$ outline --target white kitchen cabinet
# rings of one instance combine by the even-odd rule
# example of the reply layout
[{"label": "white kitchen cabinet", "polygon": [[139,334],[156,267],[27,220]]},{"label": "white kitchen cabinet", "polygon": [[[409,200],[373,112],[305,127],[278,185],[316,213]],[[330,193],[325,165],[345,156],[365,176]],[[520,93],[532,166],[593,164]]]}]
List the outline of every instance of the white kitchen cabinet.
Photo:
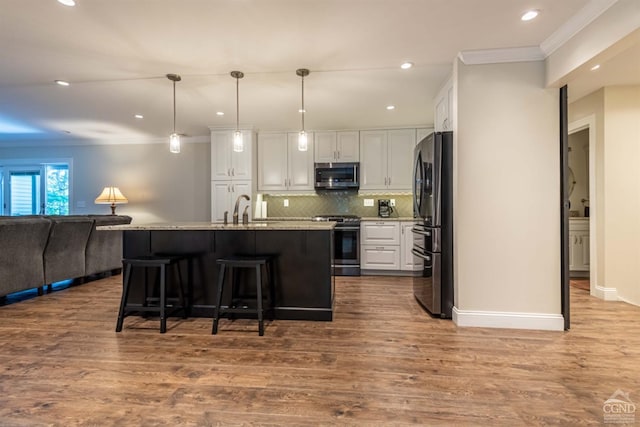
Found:
[{"label": "white kitchen cabinet", "polygon": [[423,268],[423,260],[420,258],[413,255],[412,250],[415,243],[421,243],[419,242],[425,238],[423,236],[415,234],[411,231],[415,222],[411,221],[402,221],[400,224],[400,230],[401,234],[400,238],[401,246],[400,262],[401,270],[408,271],[421,271]]},{"label": "white kitchen cabinet", "polygon": [[397,221],[361,221],[361,270],[400,270],[400,223]]},{"label": "white kitchen cabinet", "polygon": [[234,130],[211,130],[211,180],[251,180],[252,176],[253,133],[250,131],[241,131],[243,136],[244,148],[243,152],[235,152],[233,149],[233,138]]},{"label": "white kitchen cabinet", "polygon": [[574,219],[570,218],[569,223],[569,270],[573,272],[582,272],[589,271],[590,261],[590,250],[589,245],[590,241],[589,236],[589,218],[579,218]]},{"label": "white kitchen cabinet", "polygon": [[360,190],[393,190],[410,191],[412,187],[412,175],[413,151],[416,144],[416,129],[399,129],[397,130],[386,130],[364,131],[360,132],[361,146]]},{"label": "white kitchen cabinet", "polygon": [[313,159],[314,151],[314,133],[308,133],[308,150],[303,152],[298,150],[298,133],[282,133],[262,133],[258,135],[258,190],[263,192],[276,191],[310,191],[314,189],[314,163]]},{"label": "white kitchen cabinet", "polygon": [[[228,220],[231,224],[236,201],[239,195],[247,194],[251,199],[251,182],[246,180],[242,181],[224,181],[219,180],[212,181],[211,185],[212,197],[211,196],[212,204],[211,213],[212,221],[223,221],[224,217],[224,212],[228,211]],[[238,214],[241,222],[244,207],[248,205],[251,206],[252,201],[241,200]],[[250,220],[252,216],[251,207],[248,210]]]},{"label": "white kitchen cabinet", "polygon": [[359,131],[342,131],[338,132],[330,131],[324,132],[315,132],[315,163],[346,162],[359,162]]},{"label": "white kitchen cabinet", "polygon": [[452,124],[453,116],[452,110],[453,104],[453,80],[450,78],[440,90],[434,101],[434,124],[436,132],[448,131],[453,129],[453,122]]}]

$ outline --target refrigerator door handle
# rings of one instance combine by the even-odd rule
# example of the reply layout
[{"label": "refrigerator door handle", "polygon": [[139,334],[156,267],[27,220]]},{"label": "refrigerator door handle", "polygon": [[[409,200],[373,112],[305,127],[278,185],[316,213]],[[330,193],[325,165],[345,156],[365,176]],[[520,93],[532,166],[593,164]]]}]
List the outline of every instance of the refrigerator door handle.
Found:
[{"label": "refrigerator door handle", "polygon": [[419,251],[414,248],[412,251],[413,255],[414,255],[424,260],[425,261],[431,263],[427,265],[425,262],[425,267],[430,268],[432,267],[431,260],[432,262],[431,256],[427,255],[425,255]]},{"label": "refrigerator door handle", "polygon": [[417,234],[430,237],[431,235],[431,231],[429,230],[422,230],[414,228],[413,227],[411,231],[415,234]]}]

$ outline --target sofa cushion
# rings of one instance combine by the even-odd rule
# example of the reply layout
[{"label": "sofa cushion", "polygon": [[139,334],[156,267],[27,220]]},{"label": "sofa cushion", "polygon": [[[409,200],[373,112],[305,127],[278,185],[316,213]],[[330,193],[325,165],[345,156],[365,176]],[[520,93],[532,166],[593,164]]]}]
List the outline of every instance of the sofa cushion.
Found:
[{"label": "sofa cushion", "polygon": [[47,243],[52,222],[45,218],[1,217],[0,225],[0,297],[11,293],[42,286],[45,282],[44,273],[43,254]]},{"label": "sofa cushion", "polygon": [[48,242],[44,253],[45,283],[48,284],[63,280],[81,277],[85,276],[85,251],[90,232],[93,226],[94,220],[86,216],[50,216],[52,224]]},{"label": "sofa cushion", "polygon": [[86,249],[85,272],[87,276],[118,269],[122,267],[121,261],[122,257],[122,232],[113,230],[96,230],[96,226],[101,226],[125,224],[131,223],[132,217],[124,215],[89,215],[94,221],[94,225],[90,234]]}]

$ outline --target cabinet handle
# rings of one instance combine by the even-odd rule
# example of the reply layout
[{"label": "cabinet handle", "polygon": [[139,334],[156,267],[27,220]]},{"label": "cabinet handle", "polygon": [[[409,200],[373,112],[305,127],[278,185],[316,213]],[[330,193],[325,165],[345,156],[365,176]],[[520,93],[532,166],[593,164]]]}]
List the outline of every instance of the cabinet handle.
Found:
[{"label": "cabinet handle", "polygon": [[227,176],[231,176],[231,172],[229,167],[227,171]]},{"label": "cabinet handle", "polygon": [[341,153],[338,149],[337,154],[337,155],[336,159],[340,159],[341,155]]},{"label": "cabinet handle", "polygon": [[388,185],[391,185],[391,177],[388,177]]},{"label": "cabinet handle", "polygon": [[235,176],[235,168],[232,168],[231,171],[231,175],[234,176]]}]

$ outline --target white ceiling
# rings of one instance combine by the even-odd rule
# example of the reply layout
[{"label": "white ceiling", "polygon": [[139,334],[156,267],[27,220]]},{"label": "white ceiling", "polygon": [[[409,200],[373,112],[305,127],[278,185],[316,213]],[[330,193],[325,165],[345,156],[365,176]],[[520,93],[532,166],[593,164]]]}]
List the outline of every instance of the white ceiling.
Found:
[{"label": "white ceiling", "polygon": [[[432,100],[449,74],[454,56],[462,50],[538,46],[590,0],[111,0],[76,0],[77,7],[66,7],[54,0],[0,0],[0,143],[25,143],[33,141],[131,142],[165,138],[172,130],[172,83],[164,76],[168,73],[179,73],[183,80],[176,85],[177,131],[192,137],[207,137],[210,126],[236,126],[235,81],[228,72],[241,69],[246,75],[240,82],[240,122],[260,130],[297,130],[300,126],[300,79],[295,73],[296,68],[310,68],[311,74],[305,79],[306,129],[352,129],[433,124]],[[519,16],[529,8],[541,9],[541,15],[532,22],[521,22]],[[404,71],[398,67],[405,59],[416,63],[414,68]],[[52,82],[57,79],[69,80],[71,87],[59,87]],[[390,103],[397,107],[392,112],[385,109]],[[136,113],[145,115],[143,120],[133,118]]]}]

